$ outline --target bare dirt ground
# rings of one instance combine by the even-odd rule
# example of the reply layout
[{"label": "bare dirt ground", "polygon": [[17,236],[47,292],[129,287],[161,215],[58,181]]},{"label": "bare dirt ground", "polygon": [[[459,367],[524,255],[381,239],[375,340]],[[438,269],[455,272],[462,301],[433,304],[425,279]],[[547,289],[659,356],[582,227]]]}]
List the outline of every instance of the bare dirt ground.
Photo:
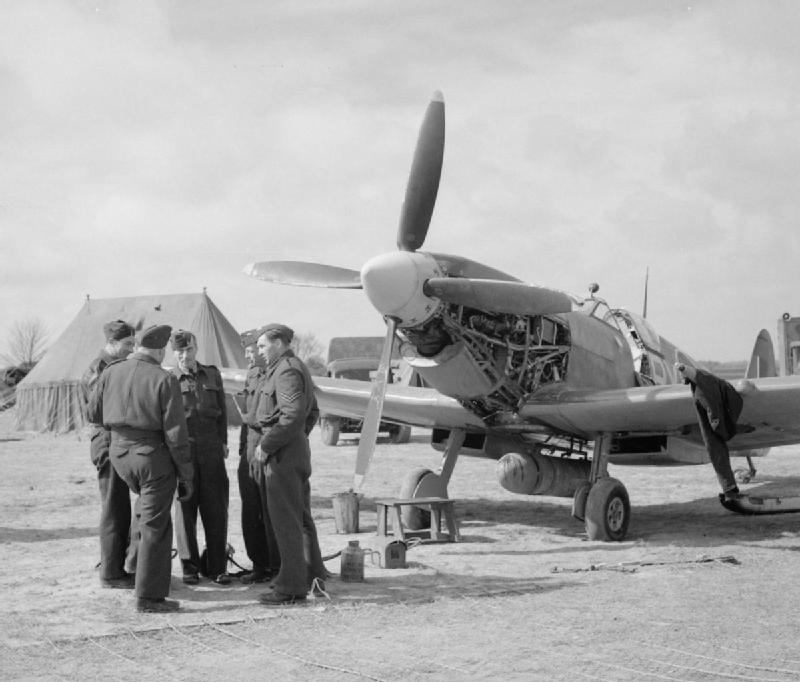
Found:
[{"label": "bare dirt ground", "polygon": [[[96,573],[98,492],[86,441],[75,435],[57,437],[12,431],[13,413],[0,413],[0,597],[0,677],[4,680],[191,680],[204,679],[359,680],[800,680],[797,621],[800,603],[798,514],[744,518],[725,511],[716,501],[716,482],[710,467],[612,467],[611,473],[627,484],[634,511],[627,541],[611,544],[587,541],[582,524],[569,517],[569,499],[512,496],[495,483],[494,462],[461,458],[450,486],[463,536],[462,543],[426,543],[408,549],[408,568],[389,570],[367,564],[365,583],[328,582],[329,599],[321,595],[306,607],[272,610],[255,602],[263,586],[184,587],[176,561],[171,596],[181,600],[182,611],[168,615],[135,613],[131,592],[100,589]],[[395,495],[402,476],[411,468],[439,464],[424,431],[416,431],[410,445],[380,444],[363,494],[359,535],[337,535],[330,496],[351,486],[355,449],[353,441],[327,448],[313,432],[313,505],[324,555],[334,553],[353,538],[368,546],[375,543],[375,498]],[[759,477],[747,488],[789,494],[800,488],[800,448],[782,448],[759,462]],[[230,537],[238,561],[249,567],[238,526],[239,504],[233,455],[227,466],[232,483]],[[327,563],[338,574],[338,558]]]}]

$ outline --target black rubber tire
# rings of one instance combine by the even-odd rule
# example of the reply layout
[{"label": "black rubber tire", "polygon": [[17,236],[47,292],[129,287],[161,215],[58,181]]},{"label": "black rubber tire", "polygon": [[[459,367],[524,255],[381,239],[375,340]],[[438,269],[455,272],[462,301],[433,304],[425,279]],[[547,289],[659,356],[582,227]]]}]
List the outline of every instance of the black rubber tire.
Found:
[{"label": "black rubber tire", "polygon": [[407,425],[396,425],[390,432],[390,442],[396,444],[405,444],[410,441],[411,433],[411,427]]},{"label": "black rubber tire", "polygon": [[630,504],[627,490],[619,480],[612,478],[603,478],[596,481],[592,486],[587,497],[585,513],[585,525],[587,534],[590,540],[613,541],[622,541],[626,535],[630,519]]},{"label": "black rubber tire", "polygon": [[[430,527],[430,511],[416,506],[403,506],[401,509],[401,520],[405,529],[413,531],[426,529]],[[435,475],[430,469],[422,467],[411,470],[405,477],[401,485],[399,493],[399,499],[410,499],[414,497],[414,494],[421,480],[428,475]]]},{"label": "black rubber tire", "polygon": [[584,521],[586,516],[586,506],[588,497],[591,487],[590,481],[585,481],[578,486],[573,496],[572,515],[575,518],[580,521]]},{"label": "black rubber tire", "polygon": [[334,446],[338,443],[340,430],[339,429],[339,421],[335,418],[323,417],[320,421],[320,429],[322,442],[326,445]]}]

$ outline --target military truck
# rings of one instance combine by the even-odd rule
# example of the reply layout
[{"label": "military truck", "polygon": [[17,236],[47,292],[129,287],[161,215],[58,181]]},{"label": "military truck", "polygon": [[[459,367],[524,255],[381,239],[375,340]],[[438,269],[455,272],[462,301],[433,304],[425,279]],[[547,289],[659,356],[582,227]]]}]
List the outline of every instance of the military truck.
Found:
[{"label": "military truck", "polygon": [[15,403],[16,398],[15,393],[17,384],[26,376],[29,370],[21,366],[10,367],[0,371],[0,411],[12,407]]},{"label": "military truck", "polygon": [[[329,343],[327,370],[327,376],[365,381],[370,381],[378,368],[383,337],[336,337]],[[362,419],[344,417],[323,413],[320,417],[320,429],[322,441],[327,445],[336,445],[340,439],[341,434],[360,434],[363,423]],[[391,443],[406,443],[410,440],[411,426],[381,421],[378,432],[387,434]],[[395,347],[391,361],[389,383],[399,381],[401,366],[400,354]]]}]

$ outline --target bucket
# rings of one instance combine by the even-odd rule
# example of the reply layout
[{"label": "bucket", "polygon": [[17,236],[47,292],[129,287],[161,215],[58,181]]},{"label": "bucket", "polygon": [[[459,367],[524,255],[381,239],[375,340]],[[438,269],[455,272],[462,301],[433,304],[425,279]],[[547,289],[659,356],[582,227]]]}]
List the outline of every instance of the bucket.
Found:
[{"label": "bucket", "polygon": [[387,569],[402,568],[406,568],[406,544],[401,541],[393,541],[384,546],[382,566]]},{"label": "bucket", "polygon": [[363,582],[364,578],[364,551],[360,548],[358,540],[351,540],[341,553],[341,564],[340,577],[343,582]]},{"label": "bucket", "polygon": [[336,532],[340,534],[359,533],[359,500],[360,496],[352,491],[337,493],[332,496],[332,499]]}]

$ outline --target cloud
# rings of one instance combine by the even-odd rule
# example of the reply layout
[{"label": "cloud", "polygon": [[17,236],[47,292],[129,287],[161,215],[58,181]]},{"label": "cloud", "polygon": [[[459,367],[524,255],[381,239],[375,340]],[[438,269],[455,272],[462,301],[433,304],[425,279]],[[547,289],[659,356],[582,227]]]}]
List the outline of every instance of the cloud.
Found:
[{"label": "cloud", "polygon": [[380,319],[357,292],[326,292],[269,286],[241,275],[244,263],[264,259],[312,260],[356,268],[376,253],[393,249],[401,204],[422,112],[433,89],[443,89],[447,105],[447,139],[442,186],[425,249],[463,254],[533,282],[581,292],[589,281],[599,281],[609,302],[639,309],[645,268],[651,266],[651,313],[656,327],[700,357],[735,358],[748,355],[751,330],[770,325],[793,300],[792,272],[798,251],[793,222],[797,213],[798,147],[794,97],[800,77],[797,40],[798,12],[793,5],[714,2],[691,8],[674,3],[442,2],[233,3],[70,3],[55,1],[11,5],[0,28],[0,141],[0,229],[6,265],[0,295],[6,318],[0,325],[0,348],[8,325],[34,311],[56,329],[66,326],[87,293],[99,297],[199,290],[203,285],[235,325],[243,328],[278,318],[324,339],[350,333],[383,333]]}]

